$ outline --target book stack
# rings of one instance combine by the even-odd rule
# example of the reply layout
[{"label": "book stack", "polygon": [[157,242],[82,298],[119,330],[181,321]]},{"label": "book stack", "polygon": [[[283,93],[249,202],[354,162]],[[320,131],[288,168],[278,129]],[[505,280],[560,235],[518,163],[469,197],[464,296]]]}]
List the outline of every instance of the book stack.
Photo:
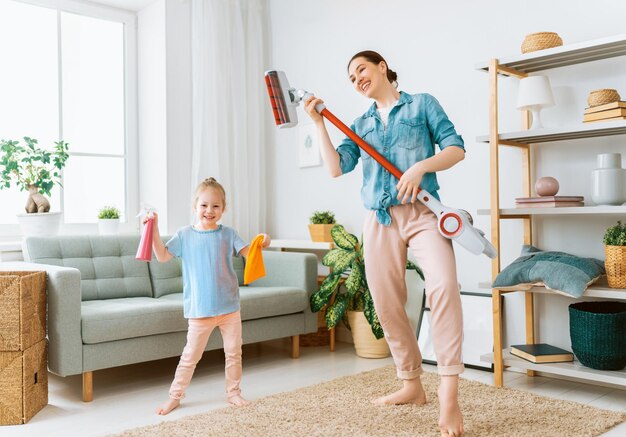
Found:
[{"label": "book stack", "polygon": [[512,345],[509,353],[534,363],[546,363],[569,362],[573,361],[574,357],[572,353],[568,351],[545,343],[539,344]]},{"label": "book stack", "polygon": [[538,197],[524,197],[516,198],[516,207],[520,208],[541,207],[551,208],[552,207],[579,207],[584,206],[584,196],[540,196]]},{"label": "book stack", "polygon": [[626,119],[626,101],[617,101],[597,106],[586,108],[584,113],[583,122],[603,121],[610,120],[621,120]]}]

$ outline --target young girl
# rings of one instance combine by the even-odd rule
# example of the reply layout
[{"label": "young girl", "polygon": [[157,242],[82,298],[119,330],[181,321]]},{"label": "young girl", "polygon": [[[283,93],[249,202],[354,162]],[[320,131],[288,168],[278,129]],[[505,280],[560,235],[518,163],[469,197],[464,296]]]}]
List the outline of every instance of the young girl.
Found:
[{"label": "young girl", "polygon": [[[156,410],[157,414],[164,415],[178,407],[190,382],[195,368],[203,353],[210,335],[215,327],[219,328],[223,339],[225,356],[226,389],[228,402],[239,407],[249,403],[241,396],[240,385],[242,370],[241,358],[242,350],[242,335],[238,281],[232,265],[232,256],[238,253],[245,257],[248,253],[249,247],[240,237],[234,229],[218,224],[226,208],[225,190],[214,178],[207,178],[197,186],[193,201],[193,208],[197,218],[197,224],[183,227],[164,245],[158,231],[158,215],[154,214],[153,250],[159,262],[167,262],[175,256],[182,258],[184,317],[188,319],[187,343],[184,349],[169,392],[169,400]],[[263,248],[270,245],[270,237],[264,233]]]},{"label": "young girl", "polygon": [[[425,404],[426,398],[420,379],[422,358],[405,310],[407,292],[404,280],[407,248],[411,249],[425,276],[426,295],[431,309],[433,340],[441,382],[439,389],[440,411],[439,426],[442,436],[460,436],[463,431],[463,423],[458,401],[458,376],[464,369],[461,357],[462,334],[462,312],[452,243],[438,233],[436,215],[415,199],[420,186],[439,199],[437,192],[439,188],[435,172],[447,169],[464,159],[464,143],[437,100],[429,94],[409,94],[397,91],[397,77],[380,54],[365,50],[353,56],[348,64],[348,75],[356,91],[375,101],[368,111],[353,122],[352,129],[400,170],[404,174],[399,181],[347,137],[336,150],[331,142],[322,117],[313,108],[323,101],[313,95],[305,103],[305,109],[317,126],[322,138],[322,156],[331,175],[337,177],[353,170],[361,157],[363,166],[362,200],[368,211],[364,224],[363,237],[366,274],[376,310],[397,368],[397,376],[404,381],[399,391],[375,400],[376,404]],[[435,142],[441,150],[435,155]]]}]

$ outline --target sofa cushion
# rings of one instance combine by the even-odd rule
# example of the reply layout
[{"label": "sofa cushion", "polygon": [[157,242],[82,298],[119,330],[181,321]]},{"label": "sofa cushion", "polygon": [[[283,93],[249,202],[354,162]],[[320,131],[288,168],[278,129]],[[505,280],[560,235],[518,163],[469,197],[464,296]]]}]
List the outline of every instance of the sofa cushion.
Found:
[{"label": "sofa cushion", "polygon": [[139,242],[139,236],[61,236],[52,238],[40,237],[27,237],[24,242],[24,256],[27,261],[76,268],[81,271],[81,293],[83,301],[132,297],[152,297],[152,290],[147,263],[135,259],[136,252]]},{"label": "sofa cushion", "polygon": [[153,288],[154,297],[158,298],[168,294],[181,293],[183,289],[182,274],[182,263],[179,258],[175,258],[165,263],[161,263],[154,259],[149,264],[149,270]]},{"label": "sofa cushion", "polygon": [[134,298],[124,298],[95,301],[86,301],[81,304],[81,317],[82,339],[84,344],[92,344],[124,339],[147,336],[158,334],[183,331],[187,331],[187,321],[183,317],[182,303],[174,300],[166,300],[151,298],[138,297]]},{"label": "sofa cushion", "polygon": [[[307,294],[305,290],[293,287],[250,287],[244,286],[240,288],[241,311],[242,321],[289,314],[299,313],[305,310],[309,305]],[[178,302],[182,307],[182,293],[165,295],[158,300],[166,300]]]}]

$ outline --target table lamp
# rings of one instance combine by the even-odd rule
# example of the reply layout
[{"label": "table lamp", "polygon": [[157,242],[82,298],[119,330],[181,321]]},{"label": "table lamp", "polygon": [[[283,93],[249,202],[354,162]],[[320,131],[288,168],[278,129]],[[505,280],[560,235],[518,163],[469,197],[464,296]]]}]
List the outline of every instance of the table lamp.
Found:
[{"label": "table lamp", "polygon": [[554,105],[554,100],[548,76],[536,75],[538,76],[529,76],[521,79],[520,82],[518,94],[517,109],[530,110],[532,113],[532,124],[530,129],[538,129],[543,128],[540,118],[540,112],[542,108]]}]

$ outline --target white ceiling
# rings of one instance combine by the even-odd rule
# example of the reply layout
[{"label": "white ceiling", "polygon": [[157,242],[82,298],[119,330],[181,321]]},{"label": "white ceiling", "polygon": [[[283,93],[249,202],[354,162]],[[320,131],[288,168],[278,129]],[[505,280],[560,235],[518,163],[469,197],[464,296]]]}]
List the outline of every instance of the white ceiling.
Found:
[{"label": "white ceiling", "polygon": [[139,11],[157,0],[88,0],[91,2],[113,7],[127,10],[132,11]]}]

